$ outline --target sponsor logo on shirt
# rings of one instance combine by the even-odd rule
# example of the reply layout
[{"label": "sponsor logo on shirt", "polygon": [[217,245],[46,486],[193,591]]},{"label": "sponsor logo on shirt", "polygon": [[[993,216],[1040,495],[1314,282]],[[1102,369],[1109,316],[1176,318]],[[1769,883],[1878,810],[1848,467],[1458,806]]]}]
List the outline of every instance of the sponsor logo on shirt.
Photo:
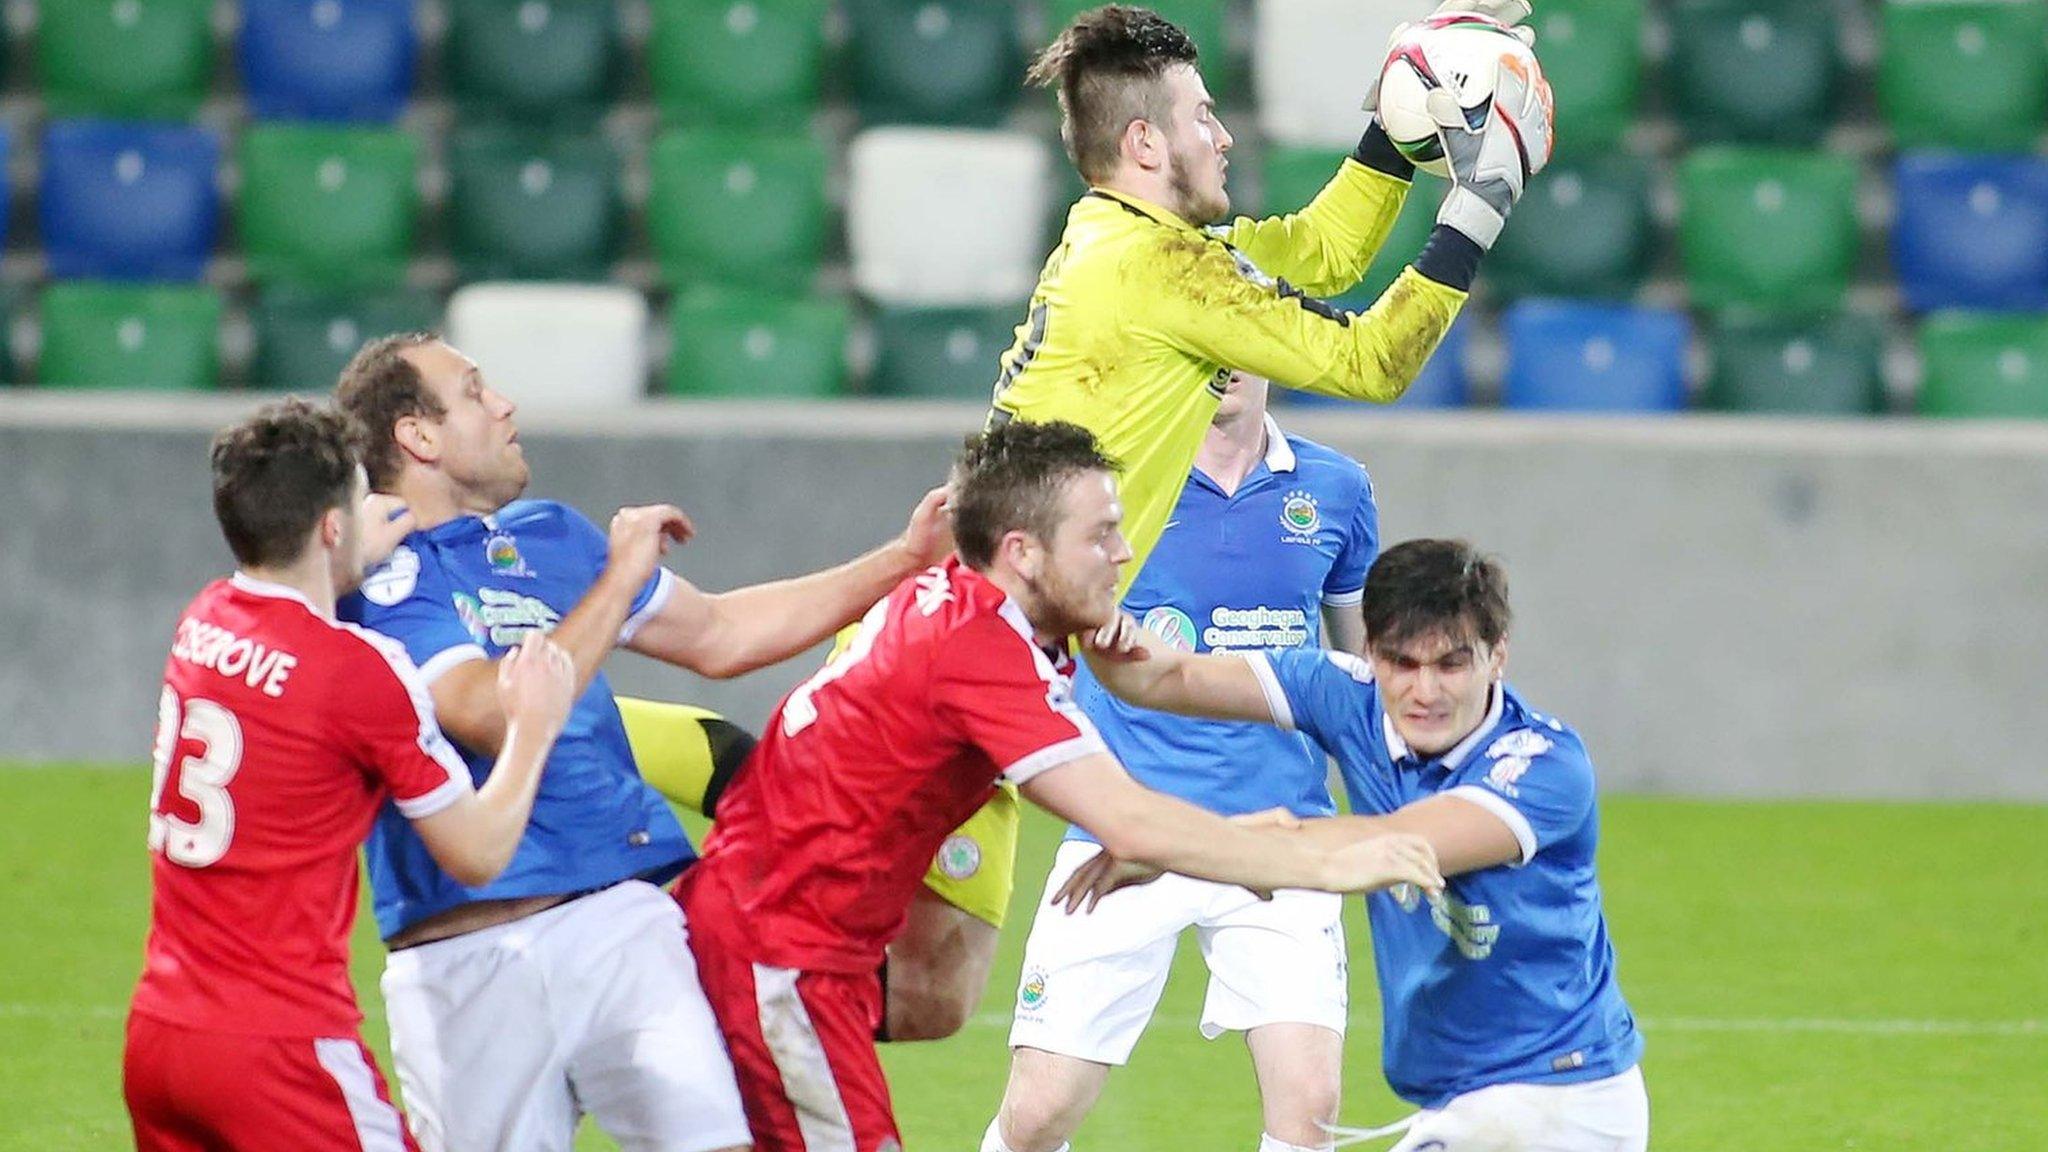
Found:
[{"label": "sponsor logo on shirt", "polygon": [[1196,648],[1196,629],[1192,619],[1186,612],[1171,606],[1157,606],[1146,612],[1141,622],[1142,626],[1156,636],[1171,650],[1183,652],[1193,652]]},{"label": "sponsor logo on shirt", "polygon": [[1510,798],[1519,798],[1518,782],[1530,767],[1530,760],[1520,756],[1508,756],[1500,759],[1493,763],[1485,781],[1488,785]]},{"label": "sponsor logo on shirt", "polygon": [[393,551],[386,561],[366,578],[360,590],[366,599],[381,606],[394,606],[410,596],[415,589],[421,564],[418,555],[407,546],[401,545]]},{"label": "sponsor logo on shirt", "polygon": [[1523,729],[1506,734],[1495,740],[1485,751],[1486,758],[1519,757],[1532,759],[1550,750],[1554,743],[1547,737],[1533,730]]},{"label": "sponsor logo on shirt", "polygon": [[1497,942],[1502,928],[1494,922],[1489,906],[1467,905],[1449,890],[1441,896],[1426,896],[1414,886],[1404,883],[1389,889],[1388,894],[1404,912],[1413,912],[1426,901],[1433,924],[1447,936],[1465,958],[1476,961],[1488,958]]},{"label": "sponsor logo on shirt", "polygon": [[1301,647],[1310,640],[1307,613],[1298,608],[1277,608],[1261,605],[1249,608],[1218,607],[1211,612],[1211,624],[1202,633],[1203,642],[1209,649],[1252,649]]},{"label": "sponsor logo on shirt", "polygon": [[1321,526],[1319,505],[1314,495],[1306,490],[1297,489],[1288,492],[1282,504],[1281,521],[1283,530],[1282,541],[1288,543],[1315,544],[1315,534]]},{"label": "sponsor logo on shirt", "polygon": [[560,615],[543,601],[511,591],[485,588],[473,595],[456,591],[452,598],[458,616],[465,628],[479,644],[507,648],[516,647],[526,632],[534,630],[548,631],[560,622]]}]

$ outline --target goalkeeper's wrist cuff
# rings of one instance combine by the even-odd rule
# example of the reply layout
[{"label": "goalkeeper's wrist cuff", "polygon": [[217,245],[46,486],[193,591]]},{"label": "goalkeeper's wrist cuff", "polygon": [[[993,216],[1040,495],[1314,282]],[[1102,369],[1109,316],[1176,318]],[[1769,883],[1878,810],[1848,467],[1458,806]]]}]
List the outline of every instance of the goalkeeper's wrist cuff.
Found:
[{"label": "goalkeeper's wrist cuff", "polygon": [[1436,217],[1437,223],[1453,228],[1484,249],[1490,249],[1498,237],[1505,223],[1505,210],[1490,202],[1466,184],[1453,187],[1445,196]]},{"label": "goalkeeper's wrist cuff", "polygon": [[1454,227],[1440,223],[1434,226],[1428,240],[1412,266],[1421,274],[1436,282],[1461,291],[1470,292],[1480,261],[1485,251],[1479,244]]},{"label": "goalkeeper's wrist cuff", "polygon": [[1375,116],[1369,124],[1351,156],[1361,164],[1404,181],[1412,181],[1415,167],[1399,151]]}]

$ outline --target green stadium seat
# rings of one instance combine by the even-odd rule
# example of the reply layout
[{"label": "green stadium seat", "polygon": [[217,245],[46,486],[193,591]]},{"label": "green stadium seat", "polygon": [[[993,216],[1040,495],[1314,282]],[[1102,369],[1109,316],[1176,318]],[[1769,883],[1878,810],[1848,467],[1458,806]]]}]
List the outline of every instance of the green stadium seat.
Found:
[{"label": "green stadium seat", "polygon": [[40,90],[50,114],[58,116],[95,115],[132,118],[175,119],[192,115],[205,97],[212,75],[214,42],[210,21],[214,0],[61,0],[39,6],[35,53]]},{"label": "green stadium seat", "polygon": [[1714,366],[1701,401],[1709,408],[1738,412],[1810,414],[1867,414],[1882,410],[1884,397],[1881,367],[1883,345],[1878,326],[1859,317],[1837,316],[1811,322],[1760,316],[1727,316],[1712,328],[1711,343]]},{"label": "green stadium seat", "polygon": [[1826,5],[1802,0],[1681,0],[1673,7],[1668,102],[1693,140],[1796,144],[1816,143],[1828,127],[1835,98],[1839,66],[1837,14]]},{"label": "green stadium seat", "polygon": [[1645,0],[1543,0],[1536,4],[1532,24],[1537,29],[1544,74],[1553,86],[1559,129],[1557,144],[1560,154],[1604,150],[1617,144],[1637,114],[1642,66],[1641,32]]},{"label": "green stadium seat", "polygon": [[1854,206],[1858,169],[1852,158],[1822,153],[1767,148],[1711,147],[1694,150],[1679,161],[1678,176],[1683,202],[1679,238],[1693,304],[1710,309],[1738,305],[1808,311],[1831,311],[1841,302],[1858,250],[1859,238]]},{"label": "green stadium seat", "polygon": [[610,97],[621,52],[615,0],[449,0],[447,33],[444,38],[444,80],[466,119],[500,118],[531,123],[591,123],[601,116]]},{"label": "green stadium seat", "polygon": [[285,279],[330,286],[389,284],[401,279],[413,243],[418,140],[413,134],[396,130],[289,123],[258,123],[247,130],[241,144],[242,182],[238,226],[251,273],[258,280]]},{"label": "green stadium seat", "polygon": [[988,401],[992,393],[999,357],[1016,340],[1016,330],[1025,315],[1023,304],[1004,308],[880,309],[875,318],[877,357],[869,389],[880,396]]},{"label": "green stadium seat", "polygon": [[1882,6],[1878,100],[1898,148],[1924,147],[1958,151],[2026,151],[2032,148],[2048,119],[2048,7],[2035,0],[1932,3],[1890,0]]},{"label": "green stadium seat", "polygon": [[51,284],[41,296],[41,348],[38,377],[44,387],[192,390],[213,388],[217,382],[219,329],[223,308],[221,297],[211,288],[193,285],[142,285],[76,281]]},{"label": "green stadium seat", "polygon": [[[1228,0],[1153,0],[1145,5],[1182,29],[1196,45],[1205,82],[1213,95],[1233,94],[1240,79],[1236,60],[1232,56],[1227,32],[1228,18]],[[1101,0],[1049,0],[1047,7],[1048,22],[1045,38],[1047,43],[1080,14],[1100,6]]]},{"label": "green stadium seat", "polygon": [[651,185],[646,210],[650,236],[665,275],[674,283],[721,282],[794,291],[807,286],[821,258],[828,230],[825,191],[827,160],[824,148],[807,135],[750,133],[703,129],[670,131],[658,137],[650,151]]},{"label": "green stadium seat", "polygon": [[1023,62],[1017,31],[1017,15],[1014,0],[847,0],[845,7],[850,18],[849,64],[859,111],[868,123],[958,124],[988,126],[999,122],[1022,95]]},{"label": "green stadium seat", "polygon": [[344,366],[364,342],[386,334],[433,329],[438,324],[439,308],[431,294],[403,290],[350,295],[279,285],[259,292],[250,313],[256,336],[256,356],[250,377],[251,386],[260,389],[288,389],[311,395],[332,391]]},{"label": "green stadium seat", "polygon": [[527,130],[484,128],[458,131],[449,143],[447,158],[450,184],[446,220],[449,245],[466,279],[604,279],[617,246],[620,230],[619,158],[603,136],[550,135]]},{"label": "green stadium seat", "polygon": [[1485,264],[1482,276],[1490,288],[1509,296],[1536,295],[1624,298],[1631,296],[1647,274],[1658,234],[1649,203],[1649,176],[1645,163],[1625,153],[1555,161],[1531,186],[1515,208],[1512,226],[1505,229]]},{"label": "green stadium seat", "polygon": [[[1406,201],[1379,254],[1358,286],[1333,299],[1347,308],[1362,309],[1369,306],[1419,253],[1430,232],[1446,186],[1443,180],[1418,172]],[[1271,216],[1295,212],[1312,200],[1334,174],[1346,151],[1275,146],[1267,148],[1263,169],[1265,188],[1264,211]]]},{"label": "green stadium seat", "polygon": [[790,127],[799,123],[817,106],[825,63],[824,29],[830,0],[651,0],[651,29],[645,47],[647,69],[655,100],[665,116],[680,119]]},{"label": "green stadium seat", "polygon": [[1950,312],[1935,314],[1923,322],[1918,335],[1924,371],[1917,407],[1925,414],[1957,417],[2048,418],[2048,315]]},{"label": "green stadium seat", "polygon": [[673,350],[664,388],[669,394],[750,398],[814,398],[837,395],[844,389],[846,344],[851,321],[850,307],[842,300],[825,298],[788,298],[744,290],[699,288],[678,298],[669,319]]}]

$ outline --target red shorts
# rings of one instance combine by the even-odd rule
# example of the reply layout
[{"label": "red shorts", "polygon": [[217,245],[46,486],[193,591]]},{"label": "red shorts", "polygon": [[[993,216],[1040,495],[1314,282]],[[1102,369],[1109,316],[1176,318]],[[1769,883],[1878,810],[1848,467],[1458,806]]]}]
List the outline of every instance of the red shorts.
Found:
[{"label": "red shorts", "polygon": [[901,1144],[874,1039],[883,1005],[879,972],[852,974],[795,970],[751,963],[736,944],[745,934],[744,922],[723,884],[699,868],[686,873],[674,889],[686,915],[700,979],[728,1046],[757,1152],[899,1152]]},{"label": "red shorts", "polygon": [[252,1037],[191,1029],[143,1015],[130,1014],[123,1068],[123,1089],[139,1152],[214,1152],[221,1149],[290,1149],[317,1152],[418,1152],[372,1058],[359,1037],[325,1038]]}]

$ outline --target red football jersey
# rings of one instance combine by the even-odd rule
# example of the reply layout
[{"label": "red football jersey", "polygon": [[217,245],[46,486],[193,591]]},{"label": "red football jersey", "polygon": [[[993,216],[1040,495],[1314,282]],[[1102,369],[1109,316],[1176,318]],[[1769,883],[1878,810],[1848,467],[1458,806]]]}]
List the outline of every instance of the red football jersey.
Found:
[{"label": "red football jersey", "polygon": [[466,766],[439,730],[425,686],[397,643],[322,615],[296,591],[239,575],[208,585],[184,612],[166,665],[157,732],[149,843],[154,856],[152,922],[133,1010],[187,1027],[270,1036],[351,1036],[362,1018],[347,976],[347,939],[357,907],[359,846],[387,796],[414,819],[441,810],[474,787]]},{"label": "red football jersey", "polygon": [[715,827],[690,883],[721,880],[745,913],[752,961],[815,971],[872,972],[903,925],[911,901],[944,837],[988,800],[1001,776],[1020,784],[1040,772],[1106,749],[1071,697],[1072,657],[1037,645],[1023,612],[1004,592],[956,559],[906,580],[869,612],[847,650],[784,699],[759,744],[719,803]]}]

